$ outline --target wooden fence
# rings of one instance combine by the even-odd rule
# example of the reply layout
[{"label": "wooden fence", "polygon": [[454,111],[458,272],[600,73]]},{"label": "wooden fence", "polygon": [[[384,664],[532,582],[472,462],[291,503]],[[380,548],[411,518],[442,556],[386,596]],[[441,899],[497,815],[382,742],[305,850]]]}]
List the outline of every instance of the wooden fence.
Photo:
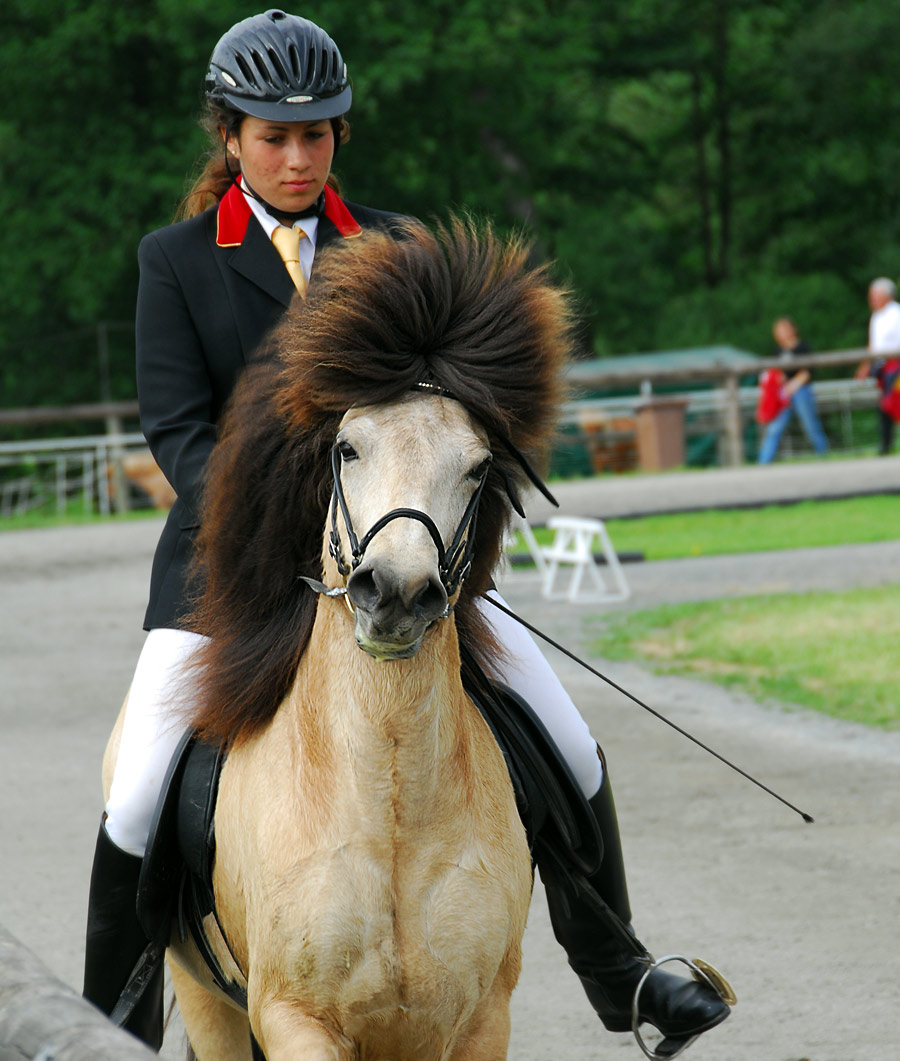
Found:
[{"label": "wooden fence", "polygon": [[[785,367],[780,358],[748,358],[738,362],[713,362],[701,367],[605,369],[603,360],[573,363],[567,374],[574,398],[564,413],[563,422],[578,425],[605,406],[622,409],[633,419],[635,411],[654,402],[682,397],[689,400],[687,408],[694,421],[699,411],[704,430],[718,436],[718,463],[735,467],[744,461],[744,427],[753,413],[755,379],[763,369]],[[126,469],[130,453],[135,462],[134,449],[144,449],[139,434],[123,432],[124,422],[138,417],[137,401],[122,401],[63,406],[0,410],[0,428],[79,422],[104,423],[107,434],[86,440],[61,440],[55,460],[57,508],[68,490],[66,448],[76,453],[84,469],[79,487],[86,498],[96,492],[100,512],[125,511],[129,504],[128,480],[139,482],[159,508],[172,500],[156,493],[143,470],[140,481],[136,473]],[[874,383],[854,382],[848,370],[845,384],[833,380],[817,384],[817,399],[824,409],[848,414],[851,408],[875,408]],[[871,355],[863,348],[797,356],[791,362],[792,367],[817,370],[854,367]],[[46,466],[52,460],[53,442],[43,440],[38,443],[0,443],[0,465],[13,465],[25,455]],[[21,484],[4,482],[1,500],[3,513],[22,511],[14,491],[31,489],[23,477]],[[597,392],[620,394],[620,398],[596,400],[585,396]],[[583,441],[582,450],[595,445],[587,436]],[[627,445],[634,450],[633,423]],[[168,485],[161,481],[156,487],[164,492]],[[690,390],[696,385],[706,386],[706,391]]]},{"label": "wooden fence", "polygon": [[157,1056],[133,1036],[113,1026],[106,1017],[59,980],[15,937],[0,924],[0,1061],[144,1061]]},{"label": "wooden fence", "polygon": [[[645,401],[657,388],[668,388],[698,383],[711,383],[723,391],[723,421],[725,464],[736,466],[743,462],[743,424],[741,412],[740,379],[756,376],[766,368],[785,368],[785,362],[778,358],[762,358],[737,364],[713,362],[704,367],[643,370],[608,371],[603,369],[603,360],[572,364],[567,377],[576,395],[581,391],[610,391],[635,387]],[[791,368],[826,369],[855,366],[872,357],[866,347],[796,356],[790,362]]]},{"label": "wooden fence", "polygon": [[[105,435],[78,439],[44,440],[28,443],[0,443],[0,465],[13,464],[27,456],[44,463],[52,460],[56,469],[57,508],[66,499],[69,460],[80,461],[82,469],[78,485],[89,502],[96,489],[101,514],[108,514],[113,508],[119,512],[127,512],[129,505],[128,477],[125,470],[126,453],[130,447],[144,448],[142,435],[124,432],[124,421],[138,417],[138,402],[132,401],[89,403],[66,406],[48,406],[14,409],[0,409],[0,427],[23,427],[84,422],[105,424]],[[30,489],[30,483],[6,483],[0,501],[3,515],[16,513],[22,509],[14,494]]]}]

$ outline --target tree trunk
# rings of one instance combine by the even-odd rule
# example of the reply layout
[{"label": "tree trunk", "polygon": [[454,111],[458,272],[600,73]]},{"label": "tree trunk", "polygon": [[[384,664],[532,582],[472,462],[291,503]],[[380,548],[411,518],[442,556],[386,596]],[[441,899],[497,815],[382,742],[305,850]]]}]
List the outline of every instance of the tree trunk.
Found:
[{"label": "tree trunk", "polygon": [[727,279],[730,272],[730,252],[732,209],[730,106],[727,79],[728,49],[728,0],[716,0],[713,33],[713,79],[715,94],[716,133],[719,161],[717,193],[719,221],[717,274],[719,281]]},{"label": "tree trunk", "polygon": [[691,72],[692,102],[692,119],[696,164],[696,175],[698,202],[700,213],[700,237],[703,250],[704,270],[706,282],[709,287],[714,287],[716,283],[716,273],[713,252],[713,230],[711,214],[710,185],[706,146],[707,124],[704,120],[702,106],[702,82],[699,70],[695,68]]}]

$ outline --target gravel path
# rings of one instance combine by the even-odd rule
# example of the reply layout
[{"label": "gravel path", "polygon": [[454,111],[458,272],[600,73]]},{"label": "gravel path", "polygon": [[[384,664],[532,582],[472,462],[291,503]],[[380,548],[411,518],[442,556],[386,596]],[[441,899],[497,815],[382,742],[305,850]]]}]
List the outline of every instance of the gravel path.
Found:
[{"label": "gravel path", "polygon": [[[732,1018],[686,1054],[695,1061],[892,1061],[897,1058],[896,984],[900,977],[897,804],[900,733],[882,734],[774,705],[761,705],[706,683],[655,677],[630,664],[602,664],[611,676],[817,818],[808,824],[550,649],[548,654],[609,755],[616,789],[637,930],[655,954],[682,951],[710,959],[732,980],[741,1000]],[[139,628],[152,550],[161,525],[156,521],[0,535],[0,799],[0,919],[66,983],[79,986],[88,874],[100,807],[99,760],[143,638]],[[626,568],[634,597],[625,607],[770,589],[835,588],[900,580],[900,544],[633,565]],[[550,932],[538,887],[526,939],[525,971],[513,1001],[513,1061],[640,1058],[631,1036],[610,1036],[598,1025]],[[541,601],[533,576],[513,571],[500,587],[513,607],[577,650],[584,618],[597,609]],[[184,1056],[177,1028],[164,1047],[164,1059]]]}]

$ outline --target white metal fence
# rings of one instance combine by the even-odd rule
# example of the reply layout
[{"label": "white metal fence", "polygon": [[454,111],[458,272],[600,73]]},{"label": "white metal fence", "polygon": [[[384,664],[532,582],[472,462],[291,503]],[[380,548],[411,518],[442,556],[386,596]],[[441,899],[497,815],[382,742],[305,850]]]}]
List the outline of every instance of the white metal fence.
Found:
[{"label": "white metal fence", "polygon": [[0,443],[0,518],[21,515],[38,508],[51,509],[60,514],[65,512],[73,499],[88,513],[97,511],[108,516],[114,509],[126,507],[128,486],[122,470],[122,460],[127,453],[145,450],[146,444],[142,434],[136,433],[108,434],[76,438],[24,441]]},{"label": "white metal fence", "polygon": [[[135,499],[122,465],[129,455],[147,452],[142,433],[121,431],[121,415],[132,415],[134,402],[104,405],[41,410],[3,411],[0,422],[21,425],[71,419],[107,419],[106,434],[72,438],[8,442],[0,442],[0,519],[25,514],[38,508],[63,514],[74,504],[85,512],[106,515],[142,503]],[[754,417],[759,390],[756,386],[727,387],[713,385],[702,389],[678,390],[673,396],[685,401],[685,433],[688,441],[702,437],[714,439],[717,464],[735,463],[735,432],[744,430]],[[816,403],[833,451],[859,452],[875,448],[877,433],[877,389],[873,381],[846,378],[814,382]],[[569,432],[566,441],[587,453],[598,444],[595,428],[606,419],[611,425],[610,438],[631,437],[625,441],[634,448],[634,430],[628,426],[646,395],[633,392],[622,397],[577,400],[566,406],[560,425]],[[801,455],[809,451],[809,445],[795,422],[782,439],[780,458]],[[586,471],[591,461],[581,460],[579,465]],[[827,362],[836,355],[822,355]]]}]

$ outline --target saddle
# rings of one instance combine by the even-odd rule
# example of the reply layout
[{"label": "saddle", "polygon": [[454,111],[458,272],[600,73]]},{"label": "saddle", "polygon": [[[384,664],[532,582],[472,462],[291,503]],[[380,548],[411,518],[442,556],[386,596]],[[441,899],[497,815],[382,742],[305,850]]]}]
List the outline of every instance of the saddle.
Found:
[{"label": "saddle", "polygon": [[[219,934],[227,947],[228,941],[216,918],[212,876],[215,848],[215,805],[221,771],[227,752],[201,741],[188,730],[173,755],[155,813],[140,876],[136,913],[159,962],[174,931],[184,943],[190,934],[220,990],[244,1009],[247,1002],[244,977],[236,962],[226,971],[208,942],[210,930]],[[468,651],[463,651],[463,685],[494,735],[506,762],[534,863],[539,861],[545,880],[548,873],[565,876],[581,883],[599,868],[604,848],[596,819],[564,759],[532,708],[510,688],[490,681]]]}]

